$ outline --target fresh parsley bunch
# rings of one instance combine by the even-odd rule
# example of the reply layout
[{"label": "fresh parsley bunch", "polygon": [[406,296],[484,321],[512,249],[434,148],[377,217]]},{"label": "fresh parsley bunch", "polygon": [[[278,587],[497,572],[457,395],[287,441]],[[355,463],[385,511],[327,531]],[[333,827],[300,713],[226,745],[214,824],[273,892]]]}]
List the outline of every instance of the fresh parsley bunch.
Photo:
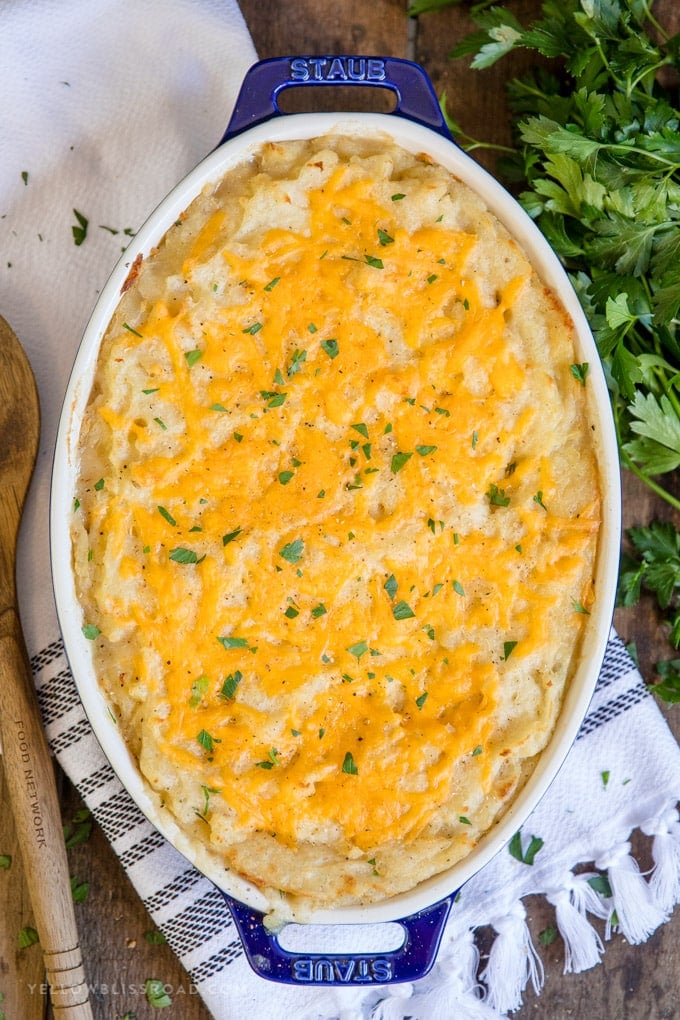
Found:
[{"label": "fresh parsley bunch", "polygon": [[[680,35],[670,36],[654,18],[649,0],[545,0],[541,17],[525,28],[506,5],[477,4],[470,10],[477,29],[453,50],[451,57],[472,56],[472,68],[485,69],[514,49],[523,47],[541,54],[540,64],[530,75],[507,82],[516,145],[498,164],[499,171],[519,192],[519,201],[538,225],[564,263],[589,320],[608,379],[622,463],[678,511],[680,500],[671,485],[680,461],[680,117],[678,98]],[[673,525],[654,525],[628,533],[637,559],[628,557],[622,570],[620,603],[630,605],[639,598],[641,585],[655,593],[670,626],[671,642],[680,648],[680,624],[674,614],[680,588],[680,535]],[[680,659],[659,665],[661,696],[680,701]],[[457,0],[413,0],[411,15],[451,5]],[[450,126],[470,149],[478,145],[450,121]],[[663,570],[675,578],[671,586],[656,583]]]}]

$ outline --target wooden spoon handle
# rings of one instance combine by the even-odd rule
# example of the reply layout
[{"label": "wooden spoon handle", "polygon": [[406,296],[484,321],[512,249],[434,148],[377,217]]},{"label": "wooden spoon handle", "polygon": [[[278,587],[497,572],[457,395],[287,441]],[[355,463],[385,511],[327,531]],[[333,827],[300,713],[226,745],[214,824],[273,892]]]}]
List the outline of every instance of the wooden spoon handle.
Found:
[{"label": "wooden spoon handle", "polygon": [[27,882],[43,953],[55,1016],[62,1020],[91,1020],[92,1015],[77,934],[67,858],[59,807],[54,770],[41,720],[18,615],[15,608],[9,607],[0,617],[0,728],[7,783]]}]

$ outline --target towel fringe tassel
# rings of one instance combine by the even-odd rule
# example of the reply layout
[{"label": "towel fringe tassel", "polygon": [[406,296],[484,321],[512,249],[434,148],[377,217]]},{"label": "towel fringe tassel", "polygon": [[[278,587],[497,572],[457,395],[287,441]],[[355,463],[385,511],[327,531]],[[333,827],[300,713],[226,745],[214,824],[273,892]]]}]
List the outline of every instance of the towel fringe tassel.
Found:
[{"label": "towel fringe tassel", "polygon": [[601,962],[600,958],[604,951],[604,947],[601,937],[588,920],[586,916],[588,905],[592,903],[591,890],[587,883],[587,876],[576,876],[570,873],[562,887],[547,895],[547,899],[555,908],[555,919],[557,928],[563,940],[565,949],[564,973],[579,973],[595,966]]},{"label": "towel fringe tassel", "polygon": [[672,808],[641,826],[642,832],[652,837],[652,856],[654,864],[649,881],[650,890],[654,901],[661,910],[669,914],[680,901],[680,816],[677,809]]},{"label": "towel fringe tassel", "polygon": [[477,979],[480,956],[474,937],[473,929],[466,929],[450,936],[440,952],[440,958],[432,973],[432,982],[428,977],[423,981],[423,993],[417,991],[412,1003],[413,1015],[424,1020],[472,1020],[502,1020],[497,1011],[483,1001],[483,990]]},{"label": "towel fringe tassel", "polygon": [[491,948],[486,966],[480,976],[487,986],[486,1003],[501,1014],[517,1010],[522,1004],[522,994],[530,980],[537,995],[542,988],[544,977],[543,965],[534,947],[526,920],[526,911],[522,902],[517,900],[504,917],[491,921],[497,934]]},{"label": "towel fringe tassel", "polygon": [[605,938],[610,939],[613,927],[618,928],[630,944],[639,944],[645,941],[667,917],[667,912],[656,904],[649,885],[640,871],[638,864],[630,854],[631,845],[628,841],[620,844],[594,863],[597,868],[607,872],[610,887],[612,892],[611,907],[605,930]]}]

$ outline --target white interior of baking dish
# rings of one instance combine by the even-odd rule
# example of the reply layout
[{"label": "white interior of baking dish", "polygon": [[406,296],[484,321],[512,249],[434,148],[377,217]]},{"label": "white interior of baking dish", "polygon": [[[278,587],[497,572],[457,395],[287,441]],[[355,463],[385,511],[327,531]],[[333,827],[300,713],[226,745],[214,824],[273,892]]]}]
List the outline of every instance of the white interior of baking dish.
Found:
[{"label": "white interior of baking dish", "polygon": [[122,286],[137,255],[146,256],[205,185],[217,180],[264,142],[309,138],[332,132],[353,135],[384,136],[413,153],[426,153],[477,192],[528,254],[542,279],[557,293],[576,326],[578,361],[590,363],[587,387],[601,474],[603,524],[600,535],[593,609],[587,623],[579,668],[568,690],[556,729],[532,776],[505,815],[466,859],[408,892],[376,904],[315,912],[308,920],[318,923],[361,923],[392,920],[406,916],[453,893],[507,843],[548,788],[573,743],[596,682],[610,630],[616,587],[620,541],[620,477],[617,445],[606,384],[596,346],[578,300],[558,260],[538,229],[497,181],[455,145],[428,128],[404,118],[386,114],[309,114],[281,116],[248,130],[215,150],[168,195],[139,231],[114,270],[99,299],[82,340],[66,394],[55,450],[50,517],[53,581],[59,619],[67,654],[86,714],[105,753],[118,776],[142,811],[178,850],[199,867],[226,892],[259,910],[268,907],[258,889],[230,872],[210,870],[200,859],[196,849],[168,815],[159,811],[114,722],[95,678],[89,641],[82,636],[82,612],[77,599],[71,560],[63,551],[71,548],[70,521],[78,472],[77,449],[80,430],[93,379],[101,340],[120,298]]}]

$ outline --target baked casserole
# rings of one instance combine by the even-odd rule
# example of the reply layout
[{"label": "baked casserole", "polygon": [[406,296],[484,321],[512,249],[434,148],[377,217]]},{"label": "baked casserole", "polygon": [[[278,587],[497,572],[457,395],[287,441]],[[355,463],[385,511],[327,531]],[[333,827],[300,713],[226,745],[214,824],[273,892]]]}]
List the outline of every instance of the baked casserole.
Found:
[{"label": "baked casserole", "polygon": [[276,911],[376,902],[411,888],[467,856],[507,810],[548,743],[576,664],[591,603],[600,519],[600,488],[588,400],[588,365],[577,363],[572,322],[513,239],[473,191],[423,154],[413,155],[384,137],[330,136],[265,144],[194,200],[150,256],[134,266],[102,344],[80,437],[79,477],[72,518],[74,565],[86,636],[112,713],[155,799],[215,867],[230,870],[258,886]]}]

